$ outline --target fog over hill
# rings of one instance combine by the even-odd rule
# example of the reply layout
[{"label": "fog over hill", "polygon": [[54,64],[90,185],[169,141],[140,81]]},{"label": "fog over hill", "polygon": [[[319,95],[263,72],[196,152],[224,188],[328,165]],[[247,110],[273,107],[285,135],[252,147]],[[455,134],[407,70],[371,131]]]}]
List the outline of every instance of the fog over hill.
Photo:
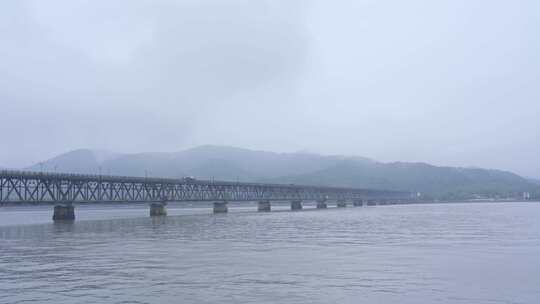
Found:
[{"label": "fog over hill", "polygon": [[381,189],[406,190],[417,191],[431,197],[445,199],[454,199],[488,197],[520,197],[523,192],[539,193],[540,187],[526,179],[510,172],[496,170],[473,168],[440,167],[422,163],[385,163],[375,162],[362,164],[346,160],[334,166],[329,167],[317,172],[281,177],[279,181],[289,183],[302,183],[320,185],[337,185],[355,187],[361,187]]},{"label": "fog over hill", "polygon": [[384,163],[361,157],[349,156],[327,156],[302,152],[294,153],[278,153],[223,146],[214,146],[206,145],[178,152],[154,152],[131,154],[123,154],[103,151],[83,150],[72,151],[34,165],[26,169],[64,172],[137,176],[174,177],[191,176],[200,179],[210,179],[322,185],[344,186],[368,188],[419,191],[427,196],[450,199],[459,198],[519,196],[524,191],[539,193],[540,185],[510,172],[476,168],[439,167],[423,163],[408,163],[402,162]]},{"label": "fog over hill", "polygon": [[151,176],[174,177],[193,176],[199,178],[209,178],[233,180],[254,180],[314,172],[335,165],[341,161],[347,159],[359,162],[372,162],[368,159],[359,157],[328,156],[306,153],[278,153],[262,151],[256,151],[234,147],[206,145],[178,152],[152,152],[132,154],[122,154],[84,149],[72,151],[34,165],[27,169],[40,171],[42,167],[49,172],[55,168],[59,172],[92,173],[98,173],[100,168],[103,174],[143,176],[147,174]]},{"label": "fog over hill", "polygon": [[540,179],[531,178],[528,180],[536,184],[540,185]]}]

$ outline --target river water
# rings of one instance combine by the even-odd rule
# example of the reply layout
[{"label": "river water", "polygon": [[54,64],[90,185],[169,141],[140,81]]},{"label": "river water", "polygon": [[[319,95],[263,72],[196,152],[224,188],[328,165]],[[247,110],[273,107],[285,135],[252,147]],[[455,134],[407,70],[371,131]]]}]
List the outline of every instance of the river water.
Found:
[{"label": "river water", "polygon": [[76,209],[78,220],[71,224],[53,224],[50,219],[53,207],[0,208],[0,303],[332,303],[540,303],[540,203],[478,203],[468,204],[400,205],[289,212],[285,206],[272,213],[257,213],[254,206],[232,207],[229,214],[213,215],[208,208],[171,205],[168,218],[148,218],[148,206],[80,206]]}]

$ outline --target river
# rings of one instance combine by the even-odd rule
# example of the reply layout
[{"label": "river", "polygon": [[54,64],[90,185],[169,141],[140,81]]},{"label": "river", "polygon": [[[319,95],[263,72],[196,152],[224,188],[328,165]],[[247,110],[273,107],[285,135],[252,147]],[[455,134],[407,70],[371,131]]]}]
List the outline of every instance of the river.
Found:
[{"label": "river", "polygon": [[277,207],[274,213],[256,213],[254,205],[232,205],[229,214],[212,215],[210,208],[199,208],[195,205],[170,205],[168,217],[149,218],[147,205],[121,206],[77,206],[77,219],[74,223],[51,223],[52,207],[0,207],[0,303],[306,303],[540,303],[540,203],[458,203],[453,204],[399,205],[318,210],[286,211],[286,206]]}]

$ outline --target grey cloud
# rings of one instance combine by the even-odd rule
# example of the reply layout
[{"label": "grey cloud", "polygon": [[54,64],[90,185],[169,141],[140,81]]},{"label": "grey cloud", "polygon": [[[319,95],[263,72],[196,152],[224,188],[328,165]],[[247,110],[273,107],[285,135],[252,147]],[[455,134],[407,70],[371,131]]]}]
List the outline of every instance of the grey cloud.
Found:
[{"label": "grey cloud", "polygon": [[206,119],[207,113],[218,110],[221,103],[229,103],[229,107],[241,108],[242,101],[232,96],[269,85],[281,87],[283,83],[295,83],[301,71],[307,51],[307,39],[301,16],[306,8],[295,1],[278,4],[268,1],[208,1],[72,1],[27,1],[5,7],[4,14],[17,17],[5,22],[4,31],[8,39],[3,40],[4,57],[0,61],[4,71],[2,79],[2,105],[8,115],[3,123],[14,124],[25,122],[25,126],[16,134],[11,135],[10,141],[21,148],[21,153],[4,152],[3,158],[8,161],[23,162],[28,159],[35,160],[43,155],[81,146],[126,150],[176,149],[181,147],[188,136],[191,122]]},{"label": "grey cloud", "polygon": [[0,42],[0,105],[3,112],[1,126],[17,132],[4,132],[4,141],[10,148],[0,150],[1,165],[22,166],[75,148],[94,148],[126,152],[178,150],[200,144],[223,144],[278,151],[307,150],[324,153],[361,155],[381,160],[424,161],[442,165],[478,166],[512,170],[525,175],[540,176],[540,163],[535,159],[540,147],[539,115],[540,42],[537,34],[540,4],[536,1],[344,1],[194,1],[6,1],[0,4],[0,30],[3,38]]}]

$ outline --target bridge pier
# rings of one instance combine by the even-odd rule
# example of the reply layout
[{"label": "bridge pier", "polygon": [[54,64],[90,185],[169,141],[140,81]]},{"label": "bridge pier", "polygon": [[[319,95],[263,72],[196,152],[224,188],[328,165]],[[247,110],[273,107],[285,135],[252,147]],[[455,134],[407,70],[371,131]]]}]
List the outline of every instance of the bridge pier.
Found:
[{"label": "bridge pier", "polygon": [[302,210],[303,208],[302,201],[300,200],[294,200],[296,201],[291,201],[291,210],[295,211],[296,210]]},{"label": "bridge pier", "polygon": [[347,207],[347,202],[344,200],[339,200],[336,205],[339,208],[343,208]]},{"label": "bridge pier", "polygon": [[363,201],[361,200],[357,200],[353,202],[353,206],[356,207],[362,207],[363,205]]},{"label": "bridge pier", "polygon": [[224,201],[220,202],[214,202],[213,205],[213,213],[217,214],[218,213],[227,213],[228,211],[228,202]]},{"label": "bridge pier", "polygon": [[317,203],[316,208],[319,209],[326,209],[327,207],[326,200],[318,200]]},{"label": "bridge pier", "polygon": [[271,205],[270,201],[259,201],[258,204],[258,211],[261,212],[270,212],[271,210]]},{"label": "bridge pier", "polygon": [[73,221],[75,220],[75,216],[74,207],[72,204],[67,204],[65,205],[56,205],[54,206],[53,221]]},{"label": "bridge pier", "polygon": [[166,202],[163,202],[159,203],[151,203],[150,206],[150,216],[165,216],[167,215],[167,211],[166,207],[167,203]]}]

